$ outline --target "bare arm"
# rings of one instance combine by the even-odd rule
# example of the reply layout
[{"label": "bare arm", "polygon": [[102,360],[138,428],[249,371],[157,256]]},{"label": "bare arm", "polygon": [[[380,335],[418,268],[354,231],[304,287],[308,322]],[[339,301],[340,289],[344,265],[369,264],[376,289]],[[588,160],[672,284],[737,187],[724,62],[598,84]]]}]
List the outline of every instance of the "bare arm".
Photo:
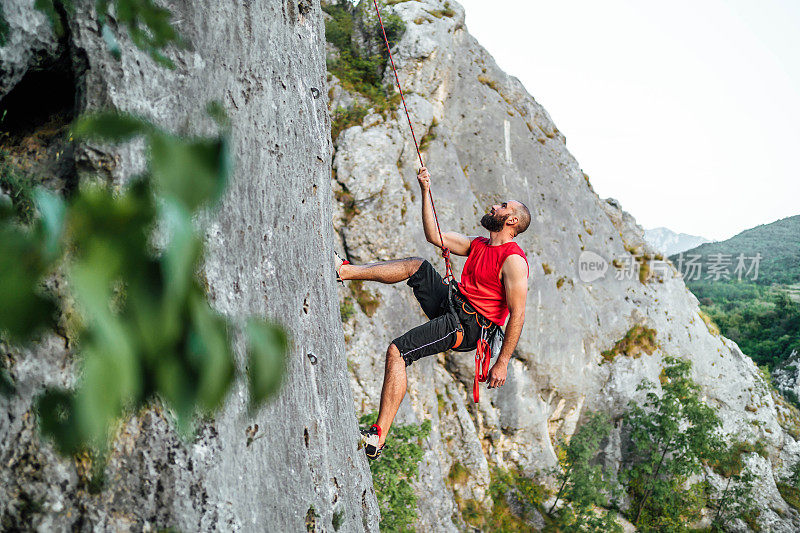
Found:
[{"label": "bare arm", "polygon": [[508,257],[504,262],[501,273],[506,295],[506,299],[509,310],[509,318],[505,331],[505,336],[498,359],[489,371],[488,380],[489,388],[498,387],[504,384],[507,376],[507,366],[511,356],[519,340],[525,319],[525,308],[528,285],[528,269],[525,259],[516,254]]},{"label": "bare arm", "polygon": [[[422,195],[422,217],[423,227],[427,241],[436,246],[441,247],[441,243],[437,229],[430,196],[430,176],[426,168],[422,167],[419,172],[418,179]],[[454,232],[442,232],[442,237],[445,246],[454,254],[464,256],[468,255],[470,245],[473,238]]]}]

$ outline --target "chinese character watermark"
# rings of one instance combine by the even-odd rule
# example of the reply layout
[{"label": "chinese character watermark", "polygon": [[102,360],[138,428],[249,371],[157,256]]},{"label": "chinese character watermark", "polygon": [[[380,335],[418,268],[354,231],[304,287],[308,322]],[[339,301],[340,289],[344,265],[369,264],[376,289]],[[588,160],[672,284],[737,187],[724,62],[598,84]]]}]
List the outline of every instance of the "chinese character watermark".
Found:
[{"label": "chinese character watermark", "polygon": [[[737,255],[718,253],[708,254],[703,262],[702,254],[678,254],[674,267],[684,281],[711,280],[715,281],[736,279],[740,281],[749,276],[752,281],[757,281],[760,261],[763,257],[758,251],[754,256],[746,256],[743,252]],[[582,251],[578,261],[578,274],[581,281],[587,283],[604,278],[611,264],[614,268],[614,279],[619,280],[648,279],[655,275],[662,279],[669,275],[672,267],[667,260],[651,258],[648,254],[635,256],[628,254],[615,258],[610,262],[600,255],[591,251]],[[641,277],[643,267],[647,269],[644,273],[646,278]]]},{"label": "chinese character watermark", "polygon": [[[759,264],[763,256],[758,252],[753,256],[748,257],[743,253],[739,253],[734,264],[732,254],[715,253],[707,256],[707,272],[705,278],[702,271],[703,263],[699,262],[703,256],[699,254],[686,254],[686,260],[683,253],[678,254],[675,266],[685,281],[712,280],[717,282],[721,279],[730,280],[732,275],[739,281],[752,274],[750,279],[755,282],[758,278]],[[734,266],[732,274],[729,269]]]}]

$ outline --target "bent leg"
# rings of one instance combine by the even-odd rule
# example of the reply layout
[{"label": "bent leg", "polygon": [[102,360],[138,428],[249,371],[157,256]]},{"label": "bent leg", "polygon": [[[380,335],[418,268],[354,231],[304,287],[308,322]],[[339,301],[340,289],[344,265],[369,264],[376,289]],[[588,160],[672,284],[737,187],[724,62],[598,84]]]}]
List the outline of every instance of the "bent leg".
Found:
[{"label": "bent leg", "polygon": [[406,367],[418,359],[448,350],[452,347],[461,327],[456,318],[450,314],[446,314],[410,330],[394,340],[387,351],[385,372],[379,412],[377,423],[381,428],[380,445],[384,442],[406,391],[407,383]]},{"label": "bent leg", "polygon": [[406,280],[414,274],[422,264],[423,259],[418,257],[409,258],[372,263],[365,265],[360,265],[346,264],[341,266],[339,273],[340,277],[344,280],[362,280],[377,281],[382,283],[391,284]]},{"label": "bent leg", "polygon": [[384,380],[382,391],[378,418],[376,423],[381,429],[379,445],[383,444],[405,394],[407,385],[406,364],[397,347],[393,343],[387,349]]}]

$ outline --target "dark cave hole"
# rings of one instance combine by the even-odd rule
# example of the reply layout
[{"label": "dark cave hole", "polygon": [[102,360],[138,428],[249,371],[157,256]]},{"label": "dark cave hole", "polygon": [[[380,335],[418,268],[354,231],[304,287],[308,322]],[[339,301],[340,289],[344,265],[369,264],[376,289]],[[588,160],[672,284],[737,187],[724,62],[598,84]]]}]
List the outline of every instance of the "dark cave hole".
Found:
[{"label": "dark cave hole", "polygon": [[12,141],[18,141],[42,128],[46,128],[54,123],[69,124],[74,119],[76,94],[74,77],[68,59],[61,59],[43,70],[30,70],[22,79],[0,102],[0,131],[7,133]]},{"label": "dark cave hole", "polygon": [[3,190],[16,198],[29,197],[34,187],[39,186],[70,196],[77,188],[77,175],[74,156],[74,142],[70,140],[69,129],[75,117],[77,104],[76,81],[70,55],[64,45],[61,55],[54,60],[45,60],[32,67],[16,85],[0,101],[0,184]]}]

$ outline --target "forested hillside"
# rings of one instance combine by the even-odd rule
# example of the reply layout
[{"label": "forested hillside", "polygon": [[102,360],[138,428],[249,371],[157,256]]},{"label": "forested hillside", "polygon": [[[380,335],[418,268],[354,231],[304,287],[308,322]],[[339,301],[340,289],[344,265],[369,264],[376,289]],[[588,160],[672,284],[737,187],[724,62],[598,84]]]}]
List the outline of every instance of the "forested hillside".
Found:
[{"label": "forested hillside", "polygon": [[683,275],[688,288],[698,297],[702,309],[719,328],[721,333],[734,341],[760,365],[766,365],[771,369],[778,366],[795,350],[800,349],[800,302],[797,297],[797,285],[800,280],[800,214],[747,230],[725,241],[704,244],[670,258]]},{"label": "forested hillside", "polygon": [[[676,254],[669,257],[682,274],[689,287],[695,281],[747,280],[762,286],[777,284],[791,285],[800,282],[800,214],[746,230],[724,241],[703,244],[680,254]],[[703,265],[702,271],[693,270],[688,264],[689,260]]]}]

